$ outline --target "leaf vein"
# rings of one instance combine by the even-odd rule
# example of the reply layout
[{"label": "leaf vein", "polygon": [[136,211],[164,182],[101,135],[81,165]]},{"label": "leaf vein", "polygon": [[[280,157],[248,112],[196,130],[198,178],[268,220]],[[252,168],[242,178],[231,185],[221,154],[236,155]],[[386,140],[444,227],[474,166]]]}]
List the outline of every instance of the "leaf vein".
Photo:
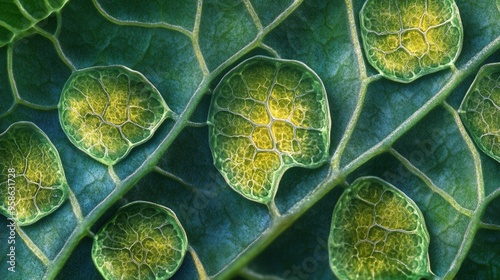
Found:
[{"label": "leaf vein", "polygon": [[263,26],[258,15],[252,5],[250,1],[251,0],[244,0],[244,3],[247,9],[253,20],[255,25],[259,31],[259,32],[263,30]]},{"label": "leaf vein", "polygon": [[115,24],[123,26],[131,26],[147,28],[162,28],[171,30],[179,32],[191,38],[192,36],[192,32],[188,30],[181,26],[168,23],[164,22],[152,23],[135,21],[123,20],[118,19],[108,14],[102,7],[98,2],[98,0],[92,0],[93,4],[101,15],[109,21]]},{"label": "leaf vein", "polygon": [[73,213],[75,214],[75,218],[76,217],[78,222],[80,222],[84,219],[82,211],[79,203],[74,193],[71,188],[68,188],[68,198],[69,198]]},{"label": "leaf vein", "polygon": [[470,151],[474,160],[474,163],[477,183],[477,187],[478,203],[484,200],[484,185],[482,167],[480,156],[474,144],[460,119],[460,117],[456,110],[445,101],[442,106],[453,116],[455,123],[456,123],[462,137]]},{"label": "leaf vein", "polygon": [[[77,69],[64,53],[58,39],[55,35],[49,33],[41,28],[37,26],[34,27],[34,28],[38,34],[48,39],[53,44],[56,51],[59,57],[62,61],[71,71],[75,71]],[[58,26],[59,28],[59,23]]]},{"label": "leaf vein", "polygon": [[498,231],[500,231],[500,225],[489,223],[481,222],[480,225],[481,228],[484,229]]},{"label": "leaf vein", "polygon": [[473,213],[473,210],[467,208],[460,205],[452,196],[442,189],[437,186],[427,175],[414,165],[405,157],[392,147],[389,151],[389,153],[405,166],[408,170],[416,176],[422,181],[435,193],[442,197],[446,201],[458,212],[468,217],[471,217]]},{"label": "leaf vein", "polygon": [[44,265],[48,265],[50,261],[49,259],[41,250],[29,237],[20,227],[16,225],[16,229],[19,235],[26,245],[33,253]]},{"label": "leaf vein", "polygon": [[201,18],[202,14],[203,0],[198,0],[196,15],[192,34],[191,39],[196,57],[199,63],[199,64],[204,76],[208,76],[209,74],[208,66],[207,65],[203,55],[201,49],[199,42],[199,35]]}]

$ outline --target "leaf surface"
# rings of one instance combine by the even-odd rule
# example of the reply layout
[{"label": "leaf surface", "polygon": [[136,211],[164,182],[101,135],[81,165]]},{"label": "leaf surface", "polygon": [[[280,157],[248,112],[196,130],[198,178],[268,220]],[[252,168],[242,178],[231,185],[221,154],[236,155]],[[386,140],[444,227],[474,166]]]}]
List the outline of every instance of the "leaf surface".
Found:
[{"label": "leaf surface", "polygon": [[[258,277],[333,279],[323,242],[328,238],[332,211],[345,187],[361,176],[377,176],[397,187],[415,202],[423,213],[430,236],[429,257],[431,270],[440,278],[500,278],[496,245],[500,243],[499,196],[499,164],[478,149],[459,118],[458,108],[481,65],[500,61],[500,33],[498,1],[456,1],[463,27],[463,45],[457,60],[441,71],[430,73],[410,83],[400,83],[385,78],[369,63],[364,54],[359,18],[364,1],[281,0],[271,4],[264,0],[220,1],[118,1],[116,6],[110,1],[72,0],[29,29],[30,36],[20,36],[0,49],[0,96],[0,132],[19,121],[32,122],[45,133],[59,153],[69,187],[68,198],[57,210],[34,224],[16,228],[16,273],[8,272],[7,254],[0,255],[0,270],[13,279],[79,279],[100,279],[100,274],[92,263],[91,252],[93,236],[123,205],[140,199],[173,209],[185,230],[190,244],[182,265],[171,279],[229,279],[236,274],[253,280]],[[224,75],[242,61],[256,55],[299,61],[309,66],[323,82],[328,100],[332,129],[326,162],[314,169],[292,167],[282,176],[275,198],[276,210],[248,200],[234,192],[215,168],[209,144],[209,128],[206,123],[213,91]],[[111,166],[101,164],[76,148],[67,137],[60,125],[57,105],[66,80],[74,73],[87,67],[118,65],[139,71],[158,91],[174,116],[162,122],[149,140],[131,150],[125,158]],[[9,252],[8,242],[0,242],[0,252]],[[8,219],[0,218],[0,228],[7,228]],[[0,239],[7,240],[9,231],[2,229]],[[0,8],[0,15],[5,16],[6,10]]]},{"label": "leaf surface", "polygon": [[58,0],[36,1],[37,2],[22,0],[6,0],[2,2],[2,13],[0,13],[0,47],[9,44],[22,37],[28,35],[33,27],[53,13],[61,10],[64,5],[69,1],[65,0]]}]

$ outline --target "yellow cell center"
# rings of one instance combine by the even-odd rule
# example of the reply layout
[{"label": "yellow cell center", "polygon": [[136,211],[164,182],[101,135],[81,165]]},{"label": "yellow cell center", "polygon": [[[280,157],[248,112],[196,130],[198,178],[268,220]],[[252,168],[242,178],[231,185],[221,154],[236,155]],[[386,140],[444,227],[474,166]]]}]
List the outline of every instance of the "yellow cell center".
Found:
[{"label": "yellow cell center", "polygon": [[421,32],[417,30],[407,30],[409,31],[404,31],[401,36],[401,42],[402,46],[408,50],[412,55],[419,57],[427,53],[429,48],[425,35]]}]

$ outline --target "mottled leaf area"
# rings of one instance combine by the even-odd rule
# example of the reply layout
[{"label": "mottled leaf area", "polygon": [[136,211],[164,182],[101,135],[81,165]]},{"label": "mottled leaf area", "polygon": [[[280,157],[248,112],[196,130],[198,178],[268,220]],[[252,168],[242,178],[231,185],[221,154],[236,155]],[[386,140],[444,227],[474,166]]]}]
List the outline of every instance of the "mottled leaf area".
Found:
[{"label": "mottled leaf area", "polygon": [[10,126],[4,133],[0,134],[0,213],[15,220],[18,225],[23,226],[31,224],[56,210],[66,199],[69,189],[58,152],[47,136],[33,123],[25,122],[19,122]]},{"label": "mottled leaf area", "polygon": [[390,184],[374,177],[365,177],[357,180],[344,192],[334,210],[329,241],[330,266],[339,279],[420,279],[430,275],[428,255],[429,237],[422,214],[415,203],[403,193]]},{"label": "mottled leaf area", "polygon": [[267,204],[274,199],[278,183],[285,170],[292,166],[315,167],[324,162],[328,154],[331,121],[325,89],[319,77],[310,69],[300,62],[262,57],[254,57],[242,63],[228,73],[214,90],[209,116],[209,139],[215,165],[233,189],[248,199]]},{"label": "mottled leaf area", "polygon": [[59,102],[59,115],[61,126],[70,140],[75,146],[103,164],[112,165],[124,158],[132,148],[144,142],[150,138],[165,118],[173,114],[158,91],[142,74],[122,66],[109,66],[107,67],[94,67],[76,71],[70,77],[64,87]]},{"label": "mottled leaf area", "polygon": [[166,207],[148,202],[139,201],[131,203],[120,208],[114,217],[96,234],[92,248],[92,259],[98,270],[105,279],[168,279],[175,273],[182,263],[187,247],[187,236],[182,226],[173,212]]},{"label": "mottled leaf area", "polygon": [[69,1],[67,0],[47,0],[43,1],[39,0],[35,1],[31,0],[1,0],[0,27],[0,47],[13,42],[20,37],[27,34],[31,28],[54,12],[61,10],[64,5]]},{"label": "mottled leaf area", "polygon": [[466,95],[459,109],[459,113],[464,124],[474,140],[481,150],[491,157],[500,162],[500,62],[483,66],[478,73],[474,81]]},{"label": "mottled leaf area", "polygon": [[374,67],[384,76],[392,80],[402,82],[410,82],[424,75],[449,67],[457,58],[461,50],[463,38],[463,30],[458,8],[453,0],[410,0],[406,1],[392,0],[367,0],[360,13],[361,33],[366,56],[370,64]]}]

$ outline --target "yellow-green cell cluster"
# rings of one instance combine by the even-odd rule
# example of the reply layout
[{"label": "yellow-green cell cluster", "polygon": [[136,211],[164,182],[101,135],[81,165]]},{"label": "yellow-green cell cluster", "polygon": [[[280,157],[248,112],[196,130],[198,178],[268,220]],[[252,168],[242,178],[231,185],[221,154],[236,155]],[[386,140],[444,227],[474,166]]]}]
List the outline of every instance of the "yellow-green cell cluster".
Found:
[{"label": "yellow-green cell cluster", "polygon": [[19,122],[10,126],[4,133],[0,134],[0,213],[14,220],[20,226],[28,225],[33,223],[56,210],[66,199],[69,189],[58,152],[47,136],[33,123],[25,122]]},{"label": "yellow-green cell cluster", "polygon": [[242,63],[226,75],[215,89],[209,114],[209,138],[215,165],[232,188],[249,199],[263,203],[269,203],[274,197],[278,182],[285,170],[292,166],[315,167],[322,163],[328,155],[330,128],[330,116],[325,89],[319,77],[305,65],[299,62],[261,57],[254,57]]},{"label": "yellow-green cell cluster", "polygon": [[458,8],[453,0],[367,0],[360,13],[361,33],[367,59],[381,74],[390,79],[401,82],[410,82],[426,74],[438,71],[453,64],[460,53],[463,39],[463,30]]},{"label": "yellow-green cell cluster", "polygon": [[431,275],[428,258],[429,237],[422,214],[414,202],[403,193],[387,183],[377,178],[367,177],[356,180],[341,197],[334,210],[329,241],[330,266],[335,274],[339,279],[419,279]]},{"label": "yellow-green cell cluster", "polygon": [[483,66],[477,76],[463,100],[459,110],[459,113],[464,124],[479,148],[491,157],[500,162],[500,62]]},{"label": "yellow-green cell cluster", "polygon": [[94,67],[77,71],[73,73],[65,85],[59,103],[59,114],[61,126],[72,143],[77,147],[95,159],[107,165],[112,165],[126,156],[133,147],[142,143],[151,137],[160,124],[172,113],[156,88],[141,74],[122,66],[110,66],[106,67]]},{"label": "yellow-green cell cluster", "polygon": [[187,247],[187,236],[182,226],[173,212],[166,207],[148,202],[139,201],[131,203],[120,208],[115,216],[96,234],[92,248],[92,258],[95,265],[105,279],[168,279],[175,273],[182,263]]}]

